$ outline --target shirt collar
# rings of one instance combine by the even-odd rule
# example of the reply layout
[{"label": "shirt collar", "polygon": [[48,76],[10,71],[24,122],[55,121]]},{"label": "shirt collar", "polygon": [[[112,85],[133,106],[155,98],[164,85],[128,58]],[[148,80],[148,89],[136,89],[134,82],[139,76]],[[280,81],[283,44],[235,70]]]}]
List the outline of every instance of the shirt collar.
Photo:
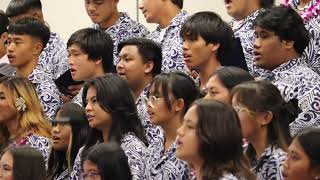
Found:
[{"label": "shirt collar", "polygon": [[231,27],[233,27],[233,30],[236,31],[246,24],[253,23],[253,22],[256,18],[258,15],[263,9],[258,9],[260,10],[257,10],[251,14],[249,15],[245,18],[239,21],[237,22],[239,23],[234,23],[237,21],[234,19],[232,20],[230,24],[231,24]]},{"label": "shirt collar", "polygon": [[[187,11],[183,10],[181,10],[171,21],[170,26],[169,24],[168,28],[170,27],[174,28],[173,27],[179,26],[184,23],[188,16],[188,15]],[[161,29],[159,25],[157,28],[157,31],[161,31]]]}]

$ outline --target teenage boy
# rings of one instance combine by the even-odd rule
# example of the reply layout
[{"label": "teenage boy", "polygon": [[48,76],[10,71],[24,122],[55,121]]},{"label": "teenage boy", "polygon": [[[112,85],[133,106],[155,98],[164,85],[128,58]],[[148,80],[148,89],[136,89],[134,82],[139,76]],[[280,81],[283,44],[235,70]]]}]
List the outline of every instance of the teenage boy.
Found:
[{"label": "teenage boy", "polygon": [[263,76],[269,72],[257,68],[254,63],[253,52],[253,46],[255,37],[254,32],[253,22],[257,16],[261,11],[263,9],[271,8],[274,4],[274,0],[225,0],[225,5],[227,12],[233,19],[230,23],[234,32],[235,36],[240,39],[242,45],[243,51],[245,57],[249,72],[253,77]]},{"label": "teenage boy", "polygon": [[[54,80],[61,76],[65,72],[69,69],[68,64],[67,51],[65,43],[62,41],[57,33],[51,32],[50,38],[40,54],[38,64],[44,71],[47,75]],[[13,22],[23,18],[28,17],[37,19],[42,22],[45,23],[43,16],[42,9],[42,5],[40,0],[11,0],[7,6],[6,13],[9,18],[10,22]]]},{"label": "teenage boy", "polygon": [[320,126],[320,109],[318,105],[320,102],[320,76],[308,67],[301,64],[301,55],[309,42],[309,34],[305,27],[301,18],[295,11],[287,7],[281,6],[266,10],[260,13],[254,22],[256,39],[254,45],[254,56],[256,64],[259,67],[271,71],[270,80],[278,87],[286,101],[293,99],[297,99],[300,107],[302,111],[296,119],[295,121],[290,124],[292,134],[295,134],[304,128]]},{"label": "teenage boy", "polygon": [[16,71],[16,75],[27,78],[35,85],[38,95],[40,101],[43,107],[43,109],[49,119],[55,118],[54,117],[57,109],[62,105],[61,96],[55,84],[51,78],[44,72],[42,68],[38,66],[39,57],[42,51],[50,37],[50,30],[44,23],[32,18],[25,18],[12,23],[8,27],[7,54],[10,64],[10,65],[14,67]]},{"label": "teenage boy", "polygon": [[[69,63],[72,79],[76,81],[86,81],[94,78],[99,76],[103,76],[105,73],[109,73],[114,72],[113,57],[113,43],[109,35],[102,31],[91,28],[87,28],[76,31],[72,34],[67,43],[68,50],[69,56]],[[79,93],[74,97],[72,101],[82,105],[82,88]]]},{"label": "teenage boy", "polygon": [[118,61],[117,54],[117,48],[119,43],[131,37],[146,37],[150,32],[141,24],[135,21],[129,17],[127,13],[118,11],[118,4],[119,0],[85,0],[85,8],[88,15],[94,24],[93,28],[102,30],[109,34],[113,42],[114,48],[114,65],[116,65]]},{"label": "teenage boy", "polygon": [[8,18],[3,11],[0,10],[0,75],[11,76],[12,74],[13,76],[14,68],[10,66],[9,61],[7,57],[6,42],[8,37],[7,28],[8,24],[9,26],[9,22]]},{"label": "teenage boy", "polygon": [[143,103],[144,97],[146,97],[150,84],[154,76],[161,73],[161,66],[162,58],[161,47],[157,43],[152,40],[144,38],[132,38],[120,43],[118,47],[119,55],[119,62],[116,67],[117,73],[125,79],[126,79],[130,86],[133,92],[134,98],[136,102],[139,117],[146,130],[149,141],[154,141],[162,135],[162,131],[157,127],[151,125],[147,111],[146,105]]},{"label": "teenage boy", "polygon": [[233,36],[232,30],[228,24],[222,20],[220,16],[213,12],[200,12],[193,15],[186,21],[181,30],[180,35],[183,39],[183,52],[184,60],[189,70],[190,69],[195,69],[199,73],[198,76],[197,83],[201,90],[201,91],[205,90],[206,84],[214,71],[221,66],[221,64],[225,58],[228,49],[230,49]]},{"label": "teenage boy", "polygon": [[139,7],[144,15],[148,23],[154,23],[159,24],[155,31],[150,34],[149,38],[161,44],[163,60],[162,63],[162,72],[168,72],[174,70],[185,71],[185,64],[183,60],[182,47],[182,39],[179,34],[181,28],[188,16],[186,11],[182,10],[183,6],[183,0],[141,0]]}]

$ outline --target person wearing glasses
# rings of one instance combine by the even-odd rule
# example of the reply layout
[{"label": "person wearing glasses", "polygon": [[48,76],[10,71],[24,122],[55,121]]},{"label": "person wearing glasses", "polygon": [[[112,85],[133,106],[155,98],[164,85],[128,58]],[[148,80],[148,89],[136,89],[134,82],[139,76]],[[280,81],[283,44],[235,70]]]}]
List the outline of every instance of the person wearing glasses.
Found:
[{"label": "person wearing glasses", "polygon": [[145,100],[150,120],[153,125],[157,125],[162,128],[164,136],[156,142],[152,142],[147,149],[146,158],[146,166],[144,178],[149,180],[158,179],[171,179],[184,180],[191,179],[192,176],[187,167],[187,163],[177,158],[175,154],[176,148],[176,143],[175,141],[177,136],[176,131],[181,125],[183,116],[193,101],[199,97],[199,92],[193,80],[187,75],[181,72],[173,72],[169,73],[164,73],[156,76],[150,86],[149,92]]},{"label": "person wearing glasses", "polygon": [[232,101],[232,105],[239,115],[243,137],[249,142],[248,147],[244,150],[251,164],[252,171],[257,174],[258,179],[283,179],[281,171],[283,167],[283,162],[286,160],[288,147],[291,141],[291,138],[289,130],[289,123],[295,120],[300,111],[297,104],[297,100],[291,100],[289,103],[285,102],[276,86],[266,81],[252,81],[248,82],[245,82],[234,87],[231,93]]}]

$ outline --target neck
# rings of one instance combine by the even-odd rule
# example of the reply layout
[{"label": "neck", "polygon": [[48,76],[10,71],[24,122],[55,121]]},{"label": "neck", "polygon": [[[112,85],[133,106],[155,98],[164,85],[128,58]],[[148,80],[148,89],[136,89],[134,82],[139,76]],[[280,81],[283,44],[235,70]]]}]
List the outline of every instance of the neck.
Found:
[{"label": "neck", "polygon": [[0,58],[4,57],[6,54],[6,49],[4,48],[0,48]]},{"label": "neck", "polygon": [[110,127],[108,126],[104,127],[100,129],[102,131],[103,139],[104,143],[107,143],[109,140]]},{"label": "neck", "polygon": [[239,21],[244,19],[256,11],[262,8],[260,7],[259,3],[255,3],[251,2],[252,4],[249,5],[251,6],[247,8],[242,14],[237,17],[233,17],[235,18],[235,20]]},{"label": "neck", "polygon": [[176,139],[177,135],[177,130],[181,125],[182,119],[179,117],[181,117],[180,113],[178,114],[176,114],[172,119],[168,120],[164,123],[160,125],[163,130],[164,130],[165,142],[165,146],[164,148],[166,152],[172,143],[173,144]]},{"label": "neck", "polygon": [[92,79],[102,76],[106,74],[103,69],[103,67],[97,67],[95,71],[95,73],[93,77],[90,79]]},{"label": "neck", "polygon": [[21,66],[15,67],[17,75],[21,76],[22,77],[28,78],[28,77],[36,67],[38,62],[39,61],[35,58],[31,60],[28,63],[23,66]]},{"label": "neck", "polygon": [[202,169],[203,161],[198,161],[194,163],[193,162],[192,166],[196,173],[196,180],[201,180],[202,178]]},{"label": "neck", "polygon": [[169,5],[164,7],[165,11],[161,11],[163,12],[160,17],[161,17],[161,18],[158,23],[159,23],[160,28],[163,28],[161,29],[168,27],[171,23],[171,22],[174,18],[174,17],[182,10],[177,7],[178,6],[172,5],[171,4]]},{"label": "neck", "polygon": [[16,135],[18,128],[18,120],[16,119],[12,119],[14,120],[9,120],[7,124],[6,122],[6,126],[10,135],[11,138],[13,136]]},{"label": "neck", "polygon": [[117,11],[119,10],[114,10],[116,11],[112,13],[111,17],[106,20],[106,21],[99,24],[100,28],[104,30],[110,27],[116,23],[120,15],[121,14]]},{"label": "neck", "polygon": [[204,65],[200,68],[199,67],[199,71],[200,85],[201,83],[200,87],[202,89],[206,84],[211,76],[217,68],[221,67],[221,66],[220,62],[216,59],[213,58],[209,60],[208,59],[208,63]]},{"label": "neck", "polygon": [[146,77],[141,81],[137,82],[138,83],[134,86],[131,86],[133,91],[135,101],[137,101],[143,91],[145,87],[151,83],[152,79],[152,75],[150,75]]},{"label": "neck", "polygon": [[271,71],[275,69],[281,65],[290,61],[291,60],[295,59],[300,57],[300,55],[295,52],[291,52],[293,53],[284,54],[280,57],[282,57],[284,58],[279,60],[280,64],[278,66],[274,67],[273,67],[270,69],[268,70],[272,70]]},{"label": "neck", "polygon": [[260,133],[256,134],[255,135],[253,138],[250,138],[248,139],[252,145],[255,150],[256,154],[256,159],[258,159],[260,158],[262,154],[268,146],[269,144],[267,134],[267,129],[265,128],[263,129],[261,129]]}]

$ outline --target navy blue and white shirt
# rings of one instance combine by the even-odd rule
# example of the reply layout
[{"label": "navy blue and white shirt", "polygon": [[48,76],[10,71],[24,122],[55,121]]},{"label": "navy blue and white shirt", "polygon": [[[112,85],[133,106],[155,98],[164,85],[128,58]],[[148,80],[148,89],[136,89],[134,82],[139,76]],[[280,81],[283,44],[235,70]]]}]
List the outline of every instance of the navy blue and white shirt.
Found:
[{"label": "navy blue and white shirt", "polygon": [[54,80],[58,78],[65,72],[69,69],[67,48],[66,44],[62,41],[57,33],[51,33],[50,38],[44,49],[42,51],[39,57],[38,64],[39,67],[44,70],[44,71],[50,78]]},{"label": "navy blue and white shirt", "polygon": [[158,38],[161,34],[161,30],[160,26],[157,27],[155,31],[150,34],[149,38],[161,44],[163,60],[162,61],[162,72],[169,72],[173,70],[177,70],[185,72],[186,71],[186,67],[185,63],[183,59],[183,51],[182,47],[183,43],[183,39],[180,36],[180,31],[182,26],[188,17],[188,15],[186,11],[183,10],[175,16],[172,20],[170,25],[165,29],[165,32],[163,38]]},{"label": "navy blue and white shirt", "polygon": [[[125,136],[121,139],[121,143],[120,145],[121,147],[124,151],[128,159],[128,163],[131,171],[132,177],[133,180],[139,180],[143,179],[144,172],[145,168],[145,158],[146,147],[144,143],[132,133],[128,133],[124,135]],[[82,152],[84,149],[84,147],[81,147],[78,153],[74,163],[73,169],[71,173],[71,179],[74,180],[79,180],[81,175],[81,164]]]},{"label": "navy blue and white shirt", "polygon": [[295,121],[290,124],[290,129],[292,134],[294,135],[300,131],[305,128],[316,127],[320,127],[320,76],[315,72],[306,66],[302,65],[298,65],[301,59],[294,59],[296,60],[291,60],[281,65],[272,71],[272,83],[277,86],[285,100],[288,101],[292,99],[297,99],[299,106],[302,111],[298,116]]},{"label": "navy blue and white shirt", "polygon": [[257,180],[282,180],[283,178],[282,172],[283,168],[283,163],[287,158],[287,153],[280,148],[279,148],[274,145],[270,145],[270,146],[266,148],[259,159],[251,161],[251,164],[252,170],[257,176]]},{"label": "navy blue and white shirt", "polygon": [[28,77],[28,78],[35,86],[38,96],[39,99],[43,109],[48,119],[48,120],[53,119],[57,110],[63,103],[63,102],[61,98],[61,94],[53,80],[41,69],[37,67],[36,67]]},{"label": "navy blue and white shirt", "polygon": [[235,37],[241,38],[240,39],[241,43],[243,50],[243,51],[248,68],[250,74],[254,77],[265,76],[265,74],[269,72],[267,71],[257,67],[254,63],[254,57],[253,52],[254,48],[253,48],[255,40],[255,28],[253,25],[254,21],[261,11],[262,10],[257,10],[242,20],[238,21],[237,21],[233,19],[230,23],[231,26],[234,32]]},{"label": "navy blue and white shirt", "polygon": [[76,96],[75,95],[71,101],[72,102],[77,104],[81,106],[82,108],[83,106],[82,96],[83,94],[83,87],[82,87]]},{"label": "navy blue and white shirt", "polygon": [[164,138],[161,138],[163,139],[156,142],[152,142],[147,149],[146,154],[146,167],[145,172],[144,179],[153,180],[158,180],[162,179],[171,180],[190,180],[192,176],[191,175],[186,162],[181,160],[177,158],[175,154],[176,150],[176,143],[171,144],[169,148],[165,153],[164,148]]},{"label": "navy blue and white shirt", "polygon": [[146,105],[143,101],[143,99],[147,97],[147,94],[149,89],[149,85],[146,87],[145,87],[143,91],[139,97],[136,102],[138,117],[141,121],[144,128],[146,132],[146,136],[148,140],[148,142],[152,143],[154,141],[159,141],[163,136],[163,131],[160,126],[154,125],[151,124],[149,116]]},{"label": "navy blue and white shirt", "polygon": [[66,180],[70,179],[69,173],[68,169],[65,169],[64,171],[55,177],[54,178],[53,180]]},{"label": "navy blue and white shirt", "polygon": [[[219,178],[219,180],[239,180],[239,178],[238,178],[231,173],[224,173],[222,177]],[[244,180],[244,178],[242,179]],[[240,180],[242,180],[241,178]]]},{"label": "navy blue and white shirt", "polygon": [[[304,21],[306,29],[309,31],[310,35],[310,40],[309,44],[306,48],[302,56],[303,61],[302,62],[306,63],[308,66],[319,74],[320,74],[320,40],[319,42],[320,36],[320,16],[318,15],[310,19]],[[300,12],[297,10],[300,0],[295,0],[291,1],[291,7],[296,10],[299,14],[304,12],[312,6],[317,3],[318,0],[311,0],[307,6],[306,6],[302,12]]]},{"label": "navy blue and white shirt", "polygon": [[[115,66],[118,62],[118,54],[117,52],[118,44],[123,41],[129,38],[136,37],[146,37],[150,33],[149,32],[146,27],[130,18],[127,13],[123,12],[120,12],[119,18],[115,24],[105,30],[105,32],[109,34],[113,42],[114,48],[114,54],[113,52],[114,58],[114,64]],[[100,29],[99,25],[94,23],[93,28],[96,29]]]}]

